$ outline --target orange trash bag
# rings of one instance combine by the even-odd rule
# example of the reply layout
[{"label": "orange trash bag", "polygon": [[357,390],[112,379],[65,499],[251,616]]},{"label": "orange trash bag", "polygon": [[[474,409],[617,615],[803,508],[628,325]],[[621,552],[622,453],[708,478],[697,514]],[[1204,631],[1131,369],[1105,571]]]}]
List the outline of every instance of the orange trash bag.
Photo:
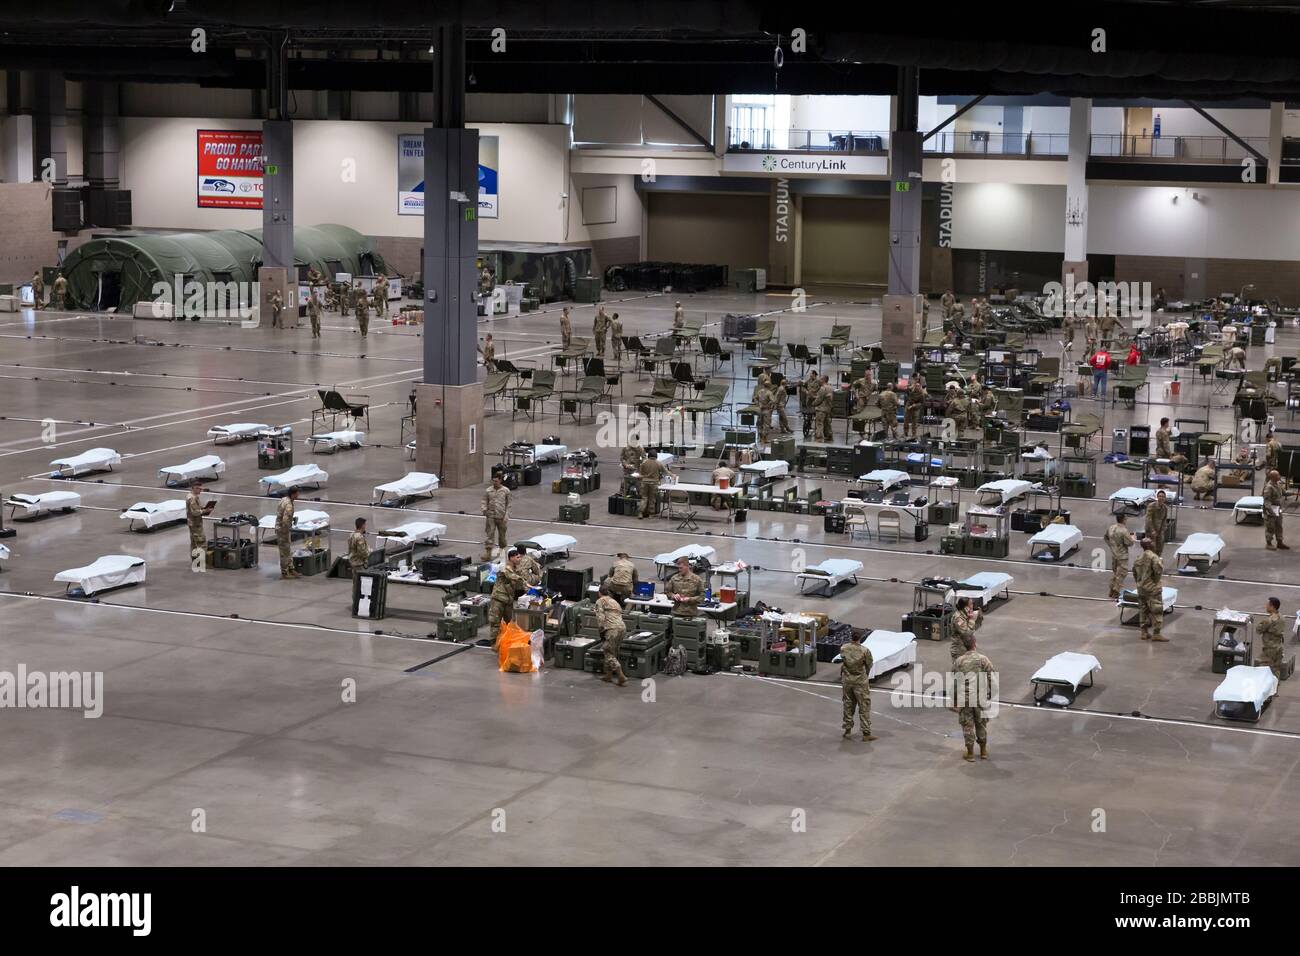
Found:
[{"label": "orange trash bag", "polygon": [[531,648],[531,635],[512,622],[501,622],[498,641],[499,670],[503,672],[531,673],[534,669]]}]

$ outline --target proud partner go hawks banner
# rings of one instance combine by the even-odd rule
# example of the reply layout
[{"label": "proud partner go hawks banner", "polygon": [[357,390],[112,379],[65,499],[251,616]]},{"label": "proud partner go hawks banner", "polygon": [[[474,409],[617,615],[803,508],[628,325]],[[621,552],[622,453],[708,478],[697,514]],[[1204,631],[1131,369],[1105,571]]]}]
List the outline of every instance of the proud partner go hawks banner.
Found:
[{"label": "proud partner go hawks banner", "polygon": [[201,130],[197,130],[197,194],[199,207],[261,209],[263,191],[262,132],[254,130]]}]

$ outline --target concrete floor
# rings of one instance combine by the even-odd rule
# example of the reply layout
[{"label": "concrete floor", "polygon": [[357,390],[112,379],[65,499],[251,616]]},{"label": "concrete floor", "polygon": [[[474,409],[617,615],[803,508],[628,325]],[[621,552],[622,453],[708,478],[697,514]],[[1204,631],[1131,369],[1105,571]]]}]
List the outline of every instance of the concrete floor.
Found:
[{"label": "concrete floor", "polygon": [[[758,512],[732,536],[707,523],[699,536],[605,512],[618,450],[600,449],[608,486],[596,495],[574,559],[603,571],[613,550],[630,549],[647,575],[651,556],[697,539],[761,567],[754,586],[770,604],[820,609],[858,625],[896,629],[920,576],[1004,569],[1015,575],[1015,598],[989,615],[979,643],[1001,672],[1002,713],[991,725],[991,761],[964,764],[955,714],[893,703],[886,678],[872,695],[877,744],[841,740],[833,666],[808,683],[733,675],[658,677],[651,695],[562,669],[529,676],[497,673],[493,655],[476,648],[407,672],[456,648],[422,639],[438,600],[408,587],[392,593],[393,615],[372,625],[349,617],[347,583],[320,577],[281,582],[269,547],[258,570],[191,574],[183,527],[131,535],[117,514],[132,503],[182,495],[160,489],[156,469],[211,451],[207,427],[238,420],[292,422],[304,437],[318,384],[369,392],[373,406],[368,448],[325,457],[297,448],[296,462],[318,461],[332,476],[318,496],[339,530],[370,514],[370,488],[410,470],[397,438],[407,392],[420,367],[418,328],[381,328],[363,346],[349,322],[331,316],[318,344],[308,333],[49,313],[0,316],[0,486],[6,494],[75,487],[82,511],[21,524],[0,583],[0,669],[104,671],[105,713],[98,721],[60,710],[4,710],[0,741],[0,864],[884,864],[1133,865],[1296,864],[1300,842],[1286,814],[1300,795],[1300,715],[1288,683],[1258,725],[1225,724],[1211,716],[1210,610],[1227,605],[1256,612],[1276,592],[1289,619],[1299,603],[1295,555],[1265,552],[1260,527],[1234,527],[1227,513],[1183,508],[1179,533],[1215,529],[1229,541],[1224,578],[1178,580],[1180,608],[1166,620],[1169,645],[1144,644],[1105,598],[1107,573],[1088,566],[1109,518],[1104,496],[1136,476],[1102,465],[1098,500],[1069,502],[1088,538],[1073,567],[1027,562],[1027,536],[1016,534],[1008,562],[938,557],[938,534],[925,543],[824,542],[820,519]],[[1061,650],[1090,651],[1103,661],[1097,684],[1070,712],[1032,708],[1028,676]],[[107,594],[97,603],[63,601],[54,573],[117,552],[149,560],[149,584]],[[816,341],[835,321],[850,321],[860,342],[879,338],[879,308],[841,298],[780,319],[783,339]],[[482,531],[477,491],[443,491],[407,510],[448,524],[447,551],[476,552]],[[258,495],[254,444],[220,450],[230,470],[208,493],[223,511],[273,512],[274,501]],[[842,553],[866,562],[862,583],[832,599],[796,597],[796,548],[811,562]],[[543,313],[490,323],[502,356],[536,361],[558,337],[556,306]],[[489,414],[484,447],[557,433],[572,447],[594,444],[594,427],[558,423],[553,413],[535,424]],[[68,485],[37,476],[52,458],[105,444],[128,456],[116,471]],[[517,492],[511,539],[554,525],[558,500],[546,485]],[[629,334],[667,328],[674,296],[639,296],[614,303]],[[712,294],[682,297],[689,312],[717,324],[724,312],[783,308],[782,298]],[[1231,410],[1185,373],[1176,416],[1210,403],[1216,427],[1231,425]],[[1106,408],[1106,428],[1164,415],[1162,371],[1135,412]],[[921,641],[921,666],[946,669],[947,646]],[[1286,328],[1275,348],[1293,353],[1299,336]],[[356,681],[356,703],[343,703],[341,684]],[[56,443],[43,443],[44,421],[55,420]],[[207,832],[193,833],[195,810],[203,810]],[[816,476],[831,496],[845,485]],[[592,308],[576,307],[580,335]],[[1273,349],[1251,349],[1252,368]]]}]

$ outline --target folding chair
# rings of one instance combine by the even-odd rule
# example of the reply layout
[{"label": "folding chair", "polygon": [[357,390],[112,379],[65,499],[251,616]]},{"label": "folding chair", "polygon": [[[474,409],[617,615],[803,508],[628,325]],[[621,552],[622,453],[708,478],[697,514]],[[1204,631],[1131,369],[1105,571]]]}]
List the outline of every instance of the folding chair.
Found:
[{"label": "folding chair", "polygon": [[[335,430],[338,415],[349,416],[353,425],[359,420],[364,419],[368,430],[370,426],[369,415],[369,394],[361,394],[345,396],[335,389],[322,389],[317,391],[322,404],[311,413],[312,433],[325,431],[324,425],[327,418],[330,423],[330,430]],[[318,417],[321,423],[320,429],[316,424]]]}]

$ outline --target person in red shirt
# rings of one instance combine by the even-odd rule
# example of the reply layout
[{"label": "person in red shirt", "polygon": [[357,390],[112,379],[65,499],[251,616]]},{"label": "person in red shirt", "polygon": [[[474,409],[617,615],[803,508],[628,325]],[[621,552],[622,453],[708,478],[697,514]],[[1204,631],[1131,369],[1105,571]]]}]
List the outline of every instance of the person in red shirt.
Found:
[{"label": "person in red shirt", "polygon": [[1135,343],[1132,343],[1126,361],[1126,366],[1135,366],[1140,364],[1141,355]]},{"label": "person in red shirt", "polygon": [[1110,360],[1109,353],[1103,349],[1098,349],[1091,358],[1089,363],[1093,370],[1093,389],[1094,397],[1105,398],[1107,389],[1108,371]]}]

